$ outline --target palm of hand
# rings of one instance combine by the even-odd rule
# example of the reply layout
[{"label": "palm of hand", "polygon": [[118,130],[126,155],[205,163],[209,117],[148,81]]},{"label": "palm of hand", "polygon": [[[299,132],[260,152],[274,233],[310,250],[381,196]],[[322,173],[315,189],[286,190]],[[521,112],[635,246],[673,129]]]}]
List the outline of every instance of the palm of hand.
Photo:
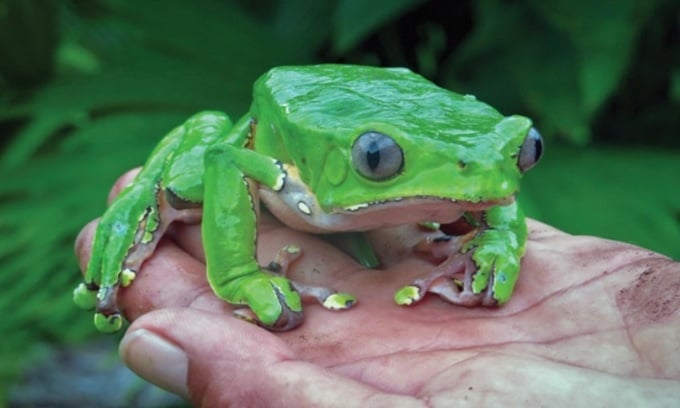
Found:
[{"label": "palm of hand", "polygon": [[[604,404],[616,400],[634,404],[669,403],[679,398],[680,358],[677,347],[680,342],[680,266],[657,254],[620,243],[595,238],[570,236],[536,222],[530,222],[530,240],[515,293],[509,304],[497,309],[455,307],[431,295],[413,307],[399,307],[392,301],[393,292],[432,266],[418,257],[409,257],[385,269],[368,270],[320,239],[286,229],[270,219],[260,225],[259,258],[267,263],[278,249],[292,243],[303,247],[304,255],[293,268],[292,277],[306,283],[327,285],[356,295],[360,303],[349,311],[332,313],[314,304],[305,304],[305,323],[296,330],[275,335],[233,318],[228,305],[215,297],[205,279],[199,226],[176,226],[145,265],[134,284],[120,293],[119,301],[131,321],[170,338],[195,338],[190,342],[177,340],[189,355],[189,389],[193,399],[209,405],[254,387],[260,393],[281,394],[281,386],[298,386],[306,401],[322,401],[335,396],[346,400],[348,389],[359,399],[415,397],[432,405],[465,400],[476,405],[520,405],[569,401],[571,406]],[[93,229],[90,224],[78,240],[80,260],[85,262]]]}]

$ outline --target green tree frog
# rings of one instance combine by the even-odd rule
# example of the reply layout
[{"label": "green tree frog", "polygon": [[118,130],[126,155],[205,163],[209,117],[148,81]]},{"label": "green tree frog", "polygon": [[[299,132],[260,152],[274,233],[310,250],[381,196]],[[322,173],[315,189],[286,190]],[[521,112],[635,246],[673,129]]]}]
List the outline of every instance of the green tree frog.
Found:
[{"label": "green tree frog", "polygon": [[[95,308],[95,326],[103,332],[119,330],[123,320],[115,299],[119,288],[129,286],[145,260],[150,256],[169,225],[174,222],[201,223],[208,282],[218,297],[239,307],[235,314],[271,330],[290,330],[303,322],[301,297],[312,297],[329,310],[349,309],[356,303],[354,295],[287,279],[286,266],[301,253],[293,244],[282,249],[276,261],[263,268],[256,259],[256,225],[261,201],[283,224],[310,233],[361,232],[418,222],[442,233],[418,246],[440,256],[441,263],[395,293],[396,304],[411,305],[432,291],[451,303],[468,306],[504,304],[511,297],[528,237],[524,217],[515,201],[521,175],[540,159],[543,141],[529,119],[521,116],[504,116],[472,96],[455,94],[406,69],[327,64],[313,66],[277,67],[262,75],[253,86],[253,101],[248,113],[234,124],[223,112],[202,112],[194,115],[160,141],[136,179],[124,189],[104,214],[96,232],[84,282],[74,290],[74,301],[83,308]],[[444,227],[462,218],[475,227],[462,239],[452,239]]]}]

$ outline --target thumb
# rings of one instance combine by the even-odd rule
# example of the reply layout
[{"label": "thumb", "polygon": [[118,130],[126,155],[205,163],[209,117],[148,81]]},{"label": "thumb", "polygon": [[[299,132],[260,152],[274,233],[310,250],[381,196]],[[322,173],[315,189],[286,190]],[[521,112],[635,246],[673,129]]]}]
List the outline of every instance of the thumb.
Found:
[{"label": "thumb", "polygon": [[134,321],[120,344],[120,354],[127,366],[143,378],[165,389],[191,400],[195,406],[345,406],[421,406],[417,399],[384,393],[374,388],[335,373],[323,367],[299,360],[293,351],[275,335],[254,325],[221,315],[193,309],[162,309],[147,314]]}]

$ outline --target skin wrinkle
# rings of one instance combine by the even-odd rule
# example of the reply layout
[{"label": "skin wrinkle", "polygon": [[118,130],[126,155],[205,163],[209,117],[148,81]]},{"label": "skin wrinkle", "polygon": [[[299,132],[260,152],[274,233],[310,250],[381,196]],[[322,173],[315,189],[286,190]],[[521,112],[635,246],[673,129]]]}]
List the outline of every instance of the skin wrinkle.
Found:
[{"label": "skin wrinkle", "polygon": [[[503,372],[507,372],[508,367],[516,367],[508,373],[516,371],[520,374],[528,374],[520,369],[518,371],[515,361],[520,361],[528,357],[524,355],[518,355],[494,352],[485,352],[451,366],[452,371],[458,364],[469,363],[474,363],[474,360],[487,358],[499,362],[499,369]],[[582,378],[588,378],[592,377],[591,373],[603,374],[602,372],[587,367],[570,365],[575,371],[568,371],[567,382],[563,385],[571,387],[578,385],[578,381]],[[673,385],[673,381],[664,379],[659,381],[653,379],[636,377],[632,375],[620,374],[613,374],[615,381],[630,383],[641,381],[649,386],[655,385],[663,387]],[[472,373],[472,370],[464,368],[457,373],[454,371],[448,375],[448,373],[442,373],[444,380],[438,384],[453,383],[462,384],[467,375]],[[456,393],[467,388],[470,390],[474,387],[463,385],[457,389],[446,389],[450,392]],[[604,379],[611,383],[610,373],[604,373]],[[484,389],[474,386],[475,391],[484,393]],[[548,366],[540,365],[538,369],[543,370]],[[436,393],[441,391],[436,388],[430,392]],[[474,377],[473,381],[479,381],[479,378]],[[532,359],[539,362],[542,360],[533,358]],[[550,364],[555,364],[551,360]]]},{"label": "skin wrinkle", "polygon": [[[368,366],[378,360],[394,358],[398,360],[407,357],[416,357],[421,353],[429,353],[441,351],[448,351],[453,350],[450,348],[445,350],[409,351],[397,351],[380,355],[356,359],[350,362],[336,365],[330,365],[326,367],[340,374],[345,374],[356,380],[362,381],[383,391],[394,393],[391,388],[380,383],[370,381],[371,374],[366,372],[363,367]],[[458,359],[435,372],[422,380],[420,385],[411,387],[412,395],[422,396],[422,389],[426,386],[429,379],[435,378],[439,375],[461,364],[477,357],[483,352],[482,350],[470,351],[463,348],[459,351],[473,354],[462,359]]]},{"label": "skin wrinkle", "polygon": [[[480,358],[490,356],[503,356],[521,358],[529,358],[536,361],[548,361],[555,364],[560,364],[597,373],[604,375],[614,375],[623,379],[635,380],[636,379],[633,373],[627,374],[620,374],[615,371],[611,371],[586,367],[581,363],[575,363],[564,359],[552,358],[543,354],[539,357],[524,353],[504,352],[502,353],[483,350],[478,350],[474,355],[461,360],[456,361],[433,374],[430,378],[435,378],[440,374],[444,375],[448,371],[464,363]],[[357,359],[350,363],[334,366],[332,368],[341,372],[350,372],[353,378],[355,378],[366,381],[363,374],[363,370],[348,369],[352,365],[367,365],[378,358],[386,358],[391,356],[400,357],[406,352],[401,351],[397,351],[392,353],[386,354],[380,356],[362,359]],[[594,332],[586,332],[571,336],[563,337],[557,340],[544,342],[536,341],[513,341],[496,343],[485,345],[485,347],[494,346],[525,344],[532,346],[536,344],[556,345],[562,342],[573,338],[590,334],[603,333],[600,331]],[[467,347],[455,348],[447,347],[438,351],[464,350],[468,349]],[[652,380],[661,380],[665,381],[670,379],[663,377],[659,378],[649,377],[645,378]],[[608,330],[611,332],[622,330],[622,328]],[[414,395],[420,395],[422,390],[418,390]],[[430,349],[429,352],[436,351],[438,349]],[[378,384],[371,384],[375,386],[382,387]],[[416,354],[419,352],[412,352],[411,353]]]},{"label": "skin wrinkle", "polygon": [[[540,344],[548,346],[555,345],[577,338],[595,334],[612,333],[626,329],[624,322],[620,321],[621,325],[604,330],[600,328],[596,330],[589,329],[581,332],[566,336],[563,334],[556,334],[554,339],[523,341],[510,341],[489,343],[488,345],[503,346],[519,345],[523,344],[532,345]],[[573,286],[569,287],[563,291],[554,292],[528,307],[510,315],[500,316],[489,316],[490,319],[496,319],[500,317],[514,317],[531,311],[532,307],[572,290],[577,289],[581,287],[590,285],[594,282],[610,276],[629,265],[624,263],[618,267],[613,268],[611,272],[599,275]],[[560,363],[577,368],[585,368],[582,364],[572,362],[566,359],[552,358],[550,356],[542,355],[542,359],[556,363]],[[430,347],[429,351],[444,351],[451,350],[451,345],[443,345],[438,348],[431,348],[433,344],[429,344],[422,349]],[[392,355],[398,355],[406,351],[397,351],[392,353],[379,356],[382,358]],[[455,348],[459,351],[474,349],[474,346],[466,347],[464,346]],[[591,369],[591,370],[605,374],[615,374],[605,370]],[[435,337],[443,337],[443,327]],[[362,359],[352,361],[349,365],[360,363]],[[335,366],[336,369],[341,369],[341,366]],[[642,357],[638,352],[638,356],[642,361]],[[446,371],[446,368],[439,371],[441,372]],[[365,360],[372,360],[375,358],[369,358]],[[460,318],[457,323],[461,323]],[[527,357],[520,353],[518,354]],[[461,363],[458,362],[453,365]]]},{"label": "skin wrinkle", "polygon": [[[281,380],[285,381],[286,376],[285,373],[289,372],[301,372],[312,363],[296,360],[292,359],[281,359],[270,364],[267,368],[268,375],[274,375],[274,379],[270,382],[276,386]],[[361,399],[366,402],[360,406],[380,407],[383,406],[394,406],[382,404],[386,397],[402,397],[417,400],[419,399],[404,392],[397,392],[390,390],[385,390],[377,388],[367,384],[370,392],[362,393]],[[300,377],[295,377],[291,380],[288,380],[286,386],[300,386]],[[329,367],[326,368],[334,377],[337,373]],[[279,373],[284,373],[283,375],[279,375]],[[361,391],[367,391],[362,389]]]},{"label": "skin wrinkle", "polygon": [[[327,367],[341,374],[348,374],[354,379],[366,382],[379,389],[392,392],[390,388],[381,383],[369,382],[370,374],[363,375],[365,370],[362,366],[368,366],[378,360],[393,357],[400,359],[409,354],[416,355],[420,353],[443,352],[458,351],[472,354],[462,359],[457,359],[438,369],[430,374],[427,379],[423,379],[421,386],[410,388],[414,395],[423,396],[423,387],[427,386],[428,381],[443,375],[449,375],[450,370],[456,370],[458,366],[472,362],[477,359],[491,357],[506,357],[530,359],[539,362],[544,361],[548,361],[552,363],[565,365],[579,369],[584,369],[602,374],[611,375],[615,375],[624,378],[635,378],[629,375],[622,375],[606,371],[586,367],[581,364],[572,363],[567,360],[551,358],[548,356],[543,355],[539,357],[522,352],[510,352],[506,351],[500,352],[482,349],[470,350],[470,347],[432,349],[425,351],[397,351],[377,356],[356,359],[351,362]],[[485,345],[484,348],[492,346],[531,345],[535,345],[536,342],[526,341],[527,342],[513,341],[508,342],[496,343]],[[559,343],[547,342],[547,345]],[[360,366],[355,368],[351,366]]]}]

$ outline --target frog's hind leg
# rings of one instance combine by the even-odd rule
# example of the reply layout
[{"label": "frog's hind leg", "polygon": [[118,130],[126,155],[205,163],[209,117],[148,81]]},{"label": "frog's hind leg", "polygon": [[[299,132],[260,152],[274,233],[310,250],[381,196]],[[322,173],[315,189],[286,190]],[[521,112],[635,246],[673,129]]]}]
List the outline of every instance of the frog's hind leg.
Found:
[{"label": "frog's hind leg", "polygon": [[133,182],[123,189],[100,220],[93,242],[93,246],[84,281],[74,291],[74,302],[84,309],[96,309],[95,324],[100,331],[111,332],[118,330],[122,324],[122,318],[116,300],[118,289],[131,284],[144,261],[151,256],[170,224],[176,221],[195,223],[201,219],[201,205],[203,189],[203,154],[206,148],[225,137],[232,125],[229,117],[218,112],[203,112],[193,116],[163,138]]},{"label": "frog's hind leg", "polygon": [[192,224],[200,222],[201,218],[201,208],[175,208],[168,199],[168,191],[163,192],[161,188],[156,187],[156,203],[145,208],[138,221],[132,244],[129,248],[121,266],[116,268],[120,271],[115,281],[111,282],[103,277],[99,283],[94,279],[85,282],[75,289],[74,295],[76,302],[87,308],[95,307],[95,325],[104,332],[117,330],[122,323],[121,314],[116,301],[119,287],[127,287],[133,282],[142,265],[153,253],[170,225],[176,221]]},{"label": "frog's hind leg", "polygon": [[[140,223],[137,233],[138,234],[123,263],[121,282],[121,286],[125,287],[129,285],[139,270],[143,262],[152,255],[161,239],[165,234],[169,226],[176,221],[178,221],[188,224],[196,224],[200,223],[202,216],[202,210],[200,206],[190,206],[178,205],[178,199],[170,190],[166,190],[157,194],[158,198],[158,204],[157,209],[149,209]],[[151,231],[146,229],[150,211],[158,211],[158,225]]]}]

